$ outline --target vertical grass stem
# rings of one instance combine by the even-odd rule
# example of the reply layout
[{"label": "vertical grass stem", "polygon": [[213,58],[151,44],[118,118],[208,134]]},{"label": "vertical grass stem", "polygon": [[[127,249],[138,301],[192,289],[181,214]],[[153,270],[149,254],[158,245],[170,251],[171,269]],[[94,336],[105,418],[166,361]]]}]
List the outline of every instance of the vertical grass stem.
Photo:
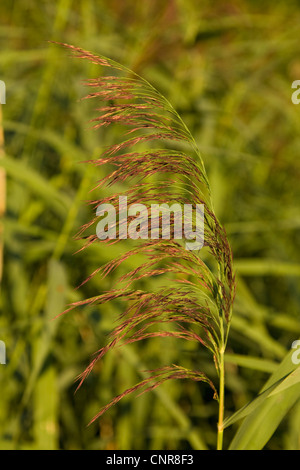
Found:
[{"label": "vertical grass stem", "polygon": [[[6,174],[4,169],[0,167],[0,284],[2,280],[3,268],[3,218],[5,213],[6,205]],[[2,121],[2,108],[0,103],[0,160],[4,155],[4,135]]]}]

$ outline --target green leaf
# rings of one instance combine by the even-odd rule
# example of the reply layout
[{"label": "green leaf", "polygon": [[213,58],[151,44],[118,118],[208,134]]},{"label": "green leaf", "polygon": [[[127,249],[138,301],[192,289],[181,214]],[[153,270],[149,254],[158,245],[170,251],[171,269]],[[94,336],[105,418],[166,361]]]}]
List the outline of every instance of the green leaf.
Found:
[{"label": "green leaf", "polygon": [[58,327],[58,320],[53,321],[56,315],[61,312],[65,304],[66,290],[66,275],[63,264],[56,260],[50,259],[48,263],[48,274],[47,297],[45,308],[43,327],[39,334],[39,337],[35,339],[33,346],[34,348],[34,363],[23,397],[23,403],[26,404],[33,390],[35,384],[41,372],[47,358],[51,351],[52,342]]},{"label": "green leaf", "polygon": [[45,200],[52,209],[61,217],[65,217],[68,209],[71,203],[71,199],[60,191],[55,188],[53,184],[39,174],[33,169],[25,165],[24,162],[14,159],[8,156],[6,156],[1,159],[0,165],[6,169],[7,174],[16,180],[25,184],[27,188]]},{"label": "green leaf", "polygon": [[35,448],[39,450],[54,450],[58,448],[58,427],[57,418],[59,406],[59,398],[56,380],[56,372],[55,368],[52,364],[40,375],[35,386],[33,395],[34,401],[34,426]]},{"label": "green leaf", "polygon": [[291,350],[266,383],[258,397],[229,418],[224,421],[224,427],[227,427],[242,418],[246,416],[229,447],[230,450],[258,450],[262,449],[273,435],[282,420],[291,408],[297,401],[300,397],[299,367],[292,362],[292,354],[295,351]]},{"label": "green leaf", "polygon": [[300,381],[300,367],[299,367],[293,372],[277,386],[270,394],[270,396],[272,396],[285,390],[294,385],[298,384]]},{"label": "green leaf", "polygon": [[223,425],[224,429],[230,426],[236,422],[247,416],[257,408],[270,394],[276,387],[278,383],[275,383],[275,384],[258,395],[255,399],[244,406],[239,410],[231,416],[229,418],[225,419]]},{"label": "green leaf", "polygon": [[268,360],[249,356],[244,356],[242,355],[225,353],[225,361],[239,366],[256,370],[260,370],[266,372],[271,373],[275,371],[277,367],[277,363],[273,361]]},{"label": "green leaf", "polygon": [[300,276],[300,265],[295,263],[281,262],[275,259],[268,258],[256,259],[241,258],[235,260],[235,267],[238,274],[248,276],[263,276],[267,275],[280,276]]}]

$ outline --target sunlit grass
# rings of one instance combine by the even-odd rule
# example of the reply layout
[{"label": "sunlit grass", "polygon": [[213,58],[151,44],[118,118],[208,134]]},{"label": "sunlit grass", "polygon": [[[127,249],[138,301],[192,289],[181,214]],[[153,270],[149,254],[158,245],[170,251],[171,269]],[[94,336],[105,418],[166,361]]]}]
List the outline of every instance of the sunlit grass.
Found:
[{"label": "sunlit grass", "polygon": [[[188,125],[202,153],[211,187],[215,211],[227,230],[236,262],[238,287],[226,367],[226,409],[229,416],[253,399],[300,334],[299,311],[300,298],[299,285],[299,173],[299,107],[291,102],[291,83],[300,77],[298,25],[300,14],[298,2],[283,3],[243,1],[211,5],[194,1],[144,2],[65,1],[40,3],[2,0],[0,34],[0,78],[7,84],[7,101],[2,107],[6,149],[3,163],[7,176],[7,199],[4,226],[4,268],[1,292],[0,338],[7,346],[7,365],[0,368],[1,405],[0,410],[0,448],[124,449],[147,448],[175,449],[215,447],[217,407],[201,387],[180,381],[162,387],[159,393],[147,395],[113,409],[90,427],[85,426],[104,403],[140,378],[140,371],[158,363],[162,346],[160,340],[114,353],[103,362],[74,397],[74,379],[88,364],[94,351],[102,346],[123,305],[83,309],[65,316],[54,326],[50,321],[67,303],[77,301],[110,287],[110,283],[95,278],[79,290],[74,289],[96,268],[116,255],[114,249],[91,248],[91,252],[75,253],[81,245],[71,237],[94,215],[84,202],[92,197],[88,190],[106,173],[100,168],[90,173],[80,161],[97,157],[116,136],[111,130],[91,132],[87,124],[94,112],[90,104],[76,102],[84,93],[80,80],[97,76],[96,67],[69,59],[46,41],[53,40],[75,44],[117,60],[144,76],[169,99]],[[266,445],[267,449],[299,448],[299,401]],[[212,372],[206,356],[200,356],[197,350],[179,350],[173,347],[163,352],[171,362],[183,358],[186,367],[204,367],[207,373]],[[224,448],[228,447],[237,429],[238,422],[224,431]],[[52,399],[45,399],[50,390]]]}]

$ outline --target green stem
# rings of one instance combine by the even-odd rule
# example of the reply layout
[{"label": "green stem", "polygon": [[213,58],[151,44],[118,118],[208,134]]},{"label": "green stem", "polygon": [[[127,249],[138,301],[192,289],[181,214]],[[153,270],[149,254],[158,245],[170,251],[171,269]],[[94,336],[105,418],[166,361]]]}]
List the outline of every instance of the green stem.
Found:
[{"label": "green stem", "polygon": [[[5,214],[6,204],[6,175],[4,169],[0,167],[0,219],[1,223],[0,228],[0,283],[1,285],[3,270],[3,246],[4,242],[3,241],[3,222],[2,220]],[[0,103],[0,158],[4,157],[4,134],[2,120],[2,109]]]},{"label": "green stem", "polygon": [[222,450],[223,444],[223,430],[224,408],[224,387],[225,383],[224,370],[224,349],[226,348],[223,348],[220,353],[220,374],[219,381],[220,379],[219,388],[219,417],[218,424],[217,445],[217,450]]}]

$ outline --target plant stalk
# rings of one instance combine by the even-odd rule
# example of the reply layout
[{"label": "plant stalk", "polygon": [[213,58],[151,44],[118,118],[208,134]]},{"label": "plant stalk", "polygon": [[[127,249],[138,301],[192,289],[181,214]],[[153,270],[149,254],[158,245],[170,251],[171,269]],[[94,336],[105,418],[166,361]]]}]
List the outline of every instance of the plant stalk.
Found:
[{"label": "plant stalk", "polygon": [[224,388],[225,384],[224,363],[224,348],[225,350],[224,346],[220,352],[220,366],[219,387],[219,415],[218,424],[217,445],[217,450],[222,450],[223,444],[223,430],[224,408]]},{"label": "plant stalk", "polygon": [[[0,167],[0,283],[1,285],[3,270],[3,218],[5,213],[6,205],[6,174],[4,169]],[[0,103],[0,158],[4,157],[4,135],[2,121],[2,108]]]}]

